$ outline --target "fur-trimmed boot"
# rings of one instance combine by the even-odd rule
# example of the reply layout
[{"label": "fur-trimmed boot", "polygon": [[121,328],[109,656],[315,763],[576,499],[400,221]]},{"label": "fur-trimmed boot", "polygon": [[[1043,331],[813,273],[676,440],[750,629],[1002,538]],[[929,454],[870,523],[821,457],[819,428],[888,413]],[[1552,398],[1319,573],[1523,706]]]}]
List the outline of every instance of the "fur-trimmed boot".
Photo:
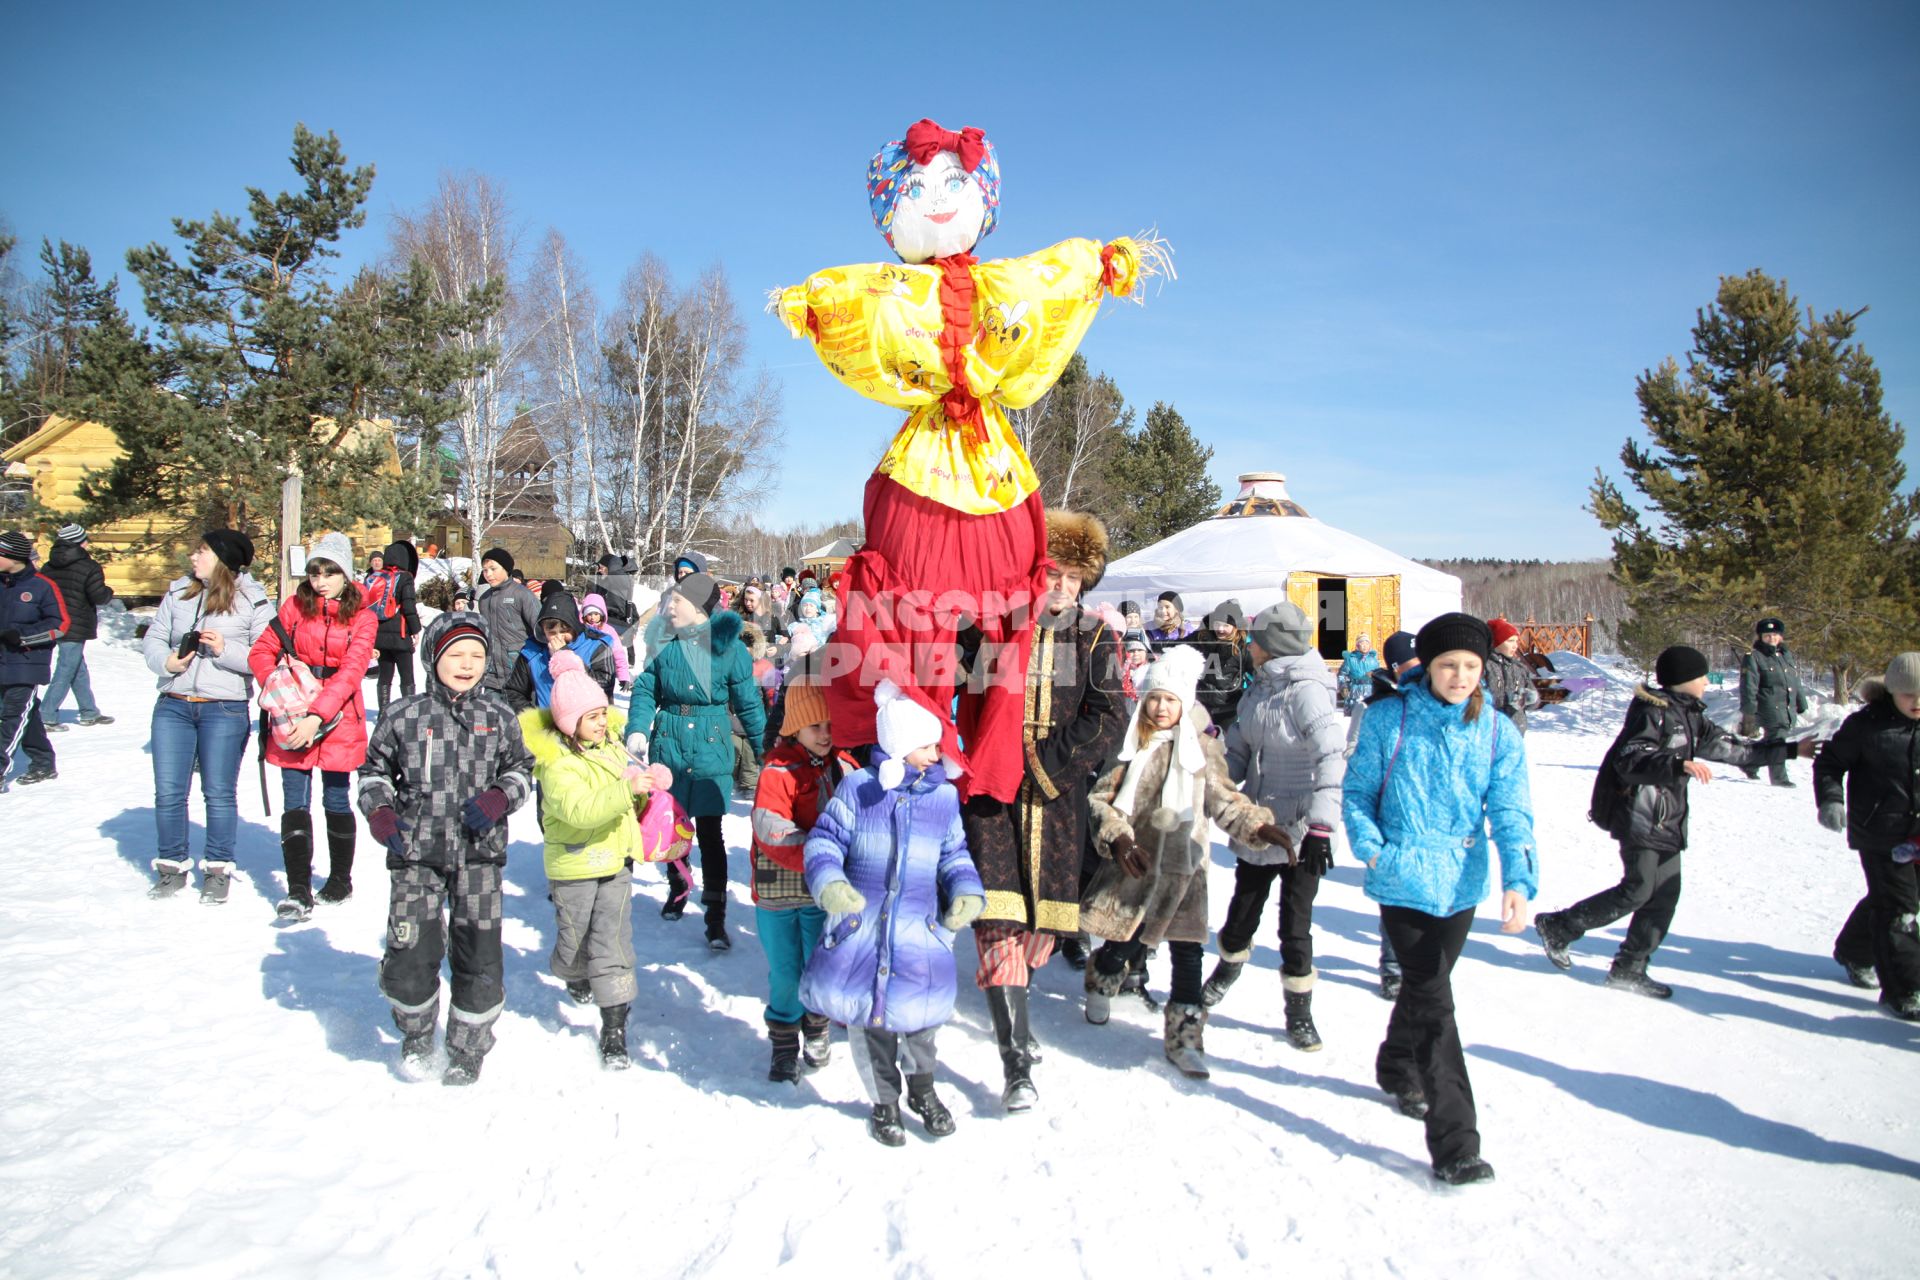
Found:
[{"label": "fur-trimmed boot", "polygon": [[305,809],[283,812],[281,828],[283,860],[288,882],[288,894],[276,904],[276,914],[281,921],[289,923],[305,920],[310,916],[314,903],[311,885],[312,851],[312,829],[311,812]]},{"label": "fur-trimmed boot", "polygon": [[1314,1024],[1311,1011],[1312,993],[1318,973],[1311,971],[1306,975],[1283,975],[1285,1022],[1288,1039],[1295,1049],[1310,1052],[1320,1051],[1324,1044]]},{"label": "fur-trimmed boot", "polygon": [[222,905],[227,903],[234,863],[229,860],[202,860],[202,888],[199,901],[209,905]]},{"label": "fur-trimmed boot", "polygon": [[187,885],[192,865],[191,856],[178,859],[155,858],[151,864],[157,875],[157,882],[148,890],[148,897],[157,900],[172,897]]},{"label": "fur-trimmed boot", "polygon": [[769,1016],[766,1021],[771,1047],[771,1062],[768,1075],[770,1081],[798,1084],[801,1077],[801,1029],[799,1024],[777,1021]]},{"label": "fur-trimmed boot", "polygon": [[1110,974],[1101,971],[1098,960],[1100,952],[1096,951],[1084,970],[1083,982],[1085,997],[1084,1013],[1087,1021],[1095,1025],[1105,1025],[1110,1018],[1112,998],[1119,993],[1128,973],[1124,967],[1118,972]]},{"label": "fur-trimmed boot", "polygon": [[1164,1008],[1164,1049],[1167,1059],[1183,1074],[1192,1079],[1207,1079],[1210,1073],[1206,1062],[1204,1048],[1204,1029],[1208,1014],[1204,1006],[1168,1002]]},{"label": "fur-trimmed boot", "polygon": [[822,1014],[808,1012],[803,1014],[801,1025],[803,1062],[808,1069],[815,1070],[825,1067],[831,1061],[831,1019]]},{"label": "fur-trimmed boot", "polygon": [[1002,1060],[1005,1079],[1002,1098],[1004,1107],[1010,1114],[1030,1110],[1038,1097],[1031,1076],[1031,1055],[1027,1046],[1031,1039],[1027,987],[993,986],[985,989],[997,1046]]},{"label": "fur-trimmed boot", "polygon": [[1240,975],[1253,952],[1250,947],[1236,952],[1221,951],[1219,960],[1203,987],[1202,1004],[1208,1008],[1217,1006]]},{"label": "fur-trimmed boot", "polygon": [[350,897],[353,890],[351,874],[354,861],[357,837],[357,826],[354,814],[327,811],[325,815],[325,826],[328,842],[330,863],[328,879],[317,894],[318,901],[329,903],[339,903]]}]

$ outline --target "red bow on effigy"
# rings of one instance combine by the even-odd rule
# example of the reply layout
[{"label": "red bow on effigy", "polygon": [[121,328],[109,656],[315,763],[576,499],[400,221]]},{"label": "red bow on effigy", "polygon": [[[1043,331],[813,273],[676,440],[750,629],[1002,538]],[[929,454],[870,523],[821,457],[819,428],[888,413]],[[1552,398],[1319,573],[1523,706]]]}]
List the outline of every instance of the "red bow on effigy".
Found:
[{"label": "red bow on effigy", "polygon": [[921,119],[907,130],[903,145],[912,160],[918,165],[926,165],[941,151],[956,152],[963,170],[972,173],[985,157],[986,142],[983,130],[976,127],[968,127],[956,133],[945,129],[930,119]]}]

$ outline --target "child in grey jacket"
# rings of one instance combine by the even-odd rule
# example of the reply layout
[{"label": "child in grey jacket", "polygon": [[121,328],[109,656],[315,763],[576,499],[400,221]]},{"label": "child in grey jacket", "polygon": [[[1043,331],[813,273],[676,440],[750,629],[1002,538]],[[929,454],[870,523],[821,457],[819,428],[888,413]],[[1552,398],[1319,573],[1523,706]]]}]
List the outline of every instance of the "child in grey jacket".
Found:
[{"label": "child in grey jacket", "polygon": [[1311,915],[1320,880],[1332,866],[1331,840],[1340,811],[1345,765],[1344,721],[1337,702],[1335,681],[1312,643],[1314,626],[1294,604],[1280,603],[1260,613],[1250,631],[1249,648],[1256,664],[1254,683],[1241,700],[1238,717],[1225,736],[1228,773],[1253,801],[1273,811],[1275,823],[1290,835],[1294,849],[1272,844],[1257,850],[1236,839],[1231,846],[1236,855],[1235,890],[1218,935],[1220,958],[1203,991],[1203,1003],[1210,1007],[1221,1001],[1251,956],[1253,940],[1276,879],[1280,886],[1280,941],[1287,1035],[1294,1048],[1315,1052],[1323,1046],[1310,1012],[1314,984]]}]

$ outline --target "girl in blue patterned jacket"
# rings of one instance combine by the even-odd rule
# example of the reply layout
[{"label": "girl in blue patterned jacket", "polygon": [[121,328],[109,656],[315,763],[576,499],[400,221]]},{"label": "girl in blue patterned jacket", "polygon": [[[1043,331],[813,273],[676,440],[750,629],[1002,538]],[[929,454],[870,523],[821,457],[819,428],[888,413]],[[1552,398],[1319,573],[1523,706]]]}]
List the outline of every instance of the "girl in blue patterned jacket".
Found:
[{"label": "girl in blue patterned jacket", "polygon": [[1489,827],[1501,861],[1503,933],[1525,930],[1537,884],[1537,864],[1523,738],[1504,717],[1486,705],[1479,685],[1492,640],[1485,622],[1454,612],[1430,621],[1415,637],[1424,677],[1369,709],[1347,768],[1342,797],[1347,833],[1354,855],[1368,866],[1363,891],[1382,906],[1382,925],[1404,968],[1404,978],[1376,1064],[1376,1079],[1407,1115],[1423,1119],[1436,1179],[1454,1185],[1490,1179],[1494,1170],[1482,1159],[1471,1087],[1455,1018],[1450,976],[1487,888],[1490,868]]},{"label": "girl in blue patterned jacket", "polygon": [[985,891],[967,850],[958,796],[939,758],[940,721],[884,679],[879,686],[873,765],[846,776],[820,814],[804,846],[806,888],[827,915],[823,937],[807,963],[799,991],[801,1004],[847,1026],[854,1062],[874,1104],[868,1133],[884,1145],[901,1146],[906,1139],[899,1112],[902,1062],[906,1066],[908,1107],[922,1118],[930,1137],[953,1133],[954,1119],[933,1090],[936,1030],[952,1015],[955,999],[954,934],[971,923],[985,906]]}]

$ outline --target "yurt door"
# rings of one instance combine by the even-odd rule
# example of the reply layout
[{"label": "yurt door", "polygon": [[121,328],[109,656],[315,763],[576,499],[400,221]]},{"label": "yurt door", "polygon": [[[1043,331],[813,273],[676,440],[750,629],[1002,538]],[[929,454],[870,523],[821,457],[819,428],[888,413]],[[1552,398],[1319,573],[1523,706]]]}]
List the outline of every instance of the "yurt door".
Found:
[{"label": "yurt door", "polygon": [[1307,572],[1292,572],[1288,579],[1288,600],[1299,608],[1314,625],[1317,649],[1324,658],[1334,661],[1339,659],[1347,632],[1346,579]]},{"label": "yurt door", "polygon": [[1346,578],[1346,629],[1349,646],[1363,633],[1367,635],[1374,651],[1378,652],[1386,637],[1400,628],[1399,580],[1395,577]]}]

